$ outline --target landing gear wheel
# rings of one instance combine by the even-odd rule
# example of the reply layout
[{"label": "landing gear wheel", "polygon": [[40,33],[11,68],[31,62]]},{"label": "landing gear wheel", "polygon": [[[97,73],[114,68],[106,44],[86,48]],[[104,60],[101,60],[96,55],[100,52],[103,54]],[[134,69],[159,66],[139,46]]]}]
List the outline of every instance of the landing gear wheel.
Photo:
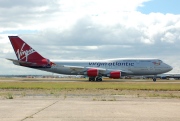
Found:
[{"label": "landing gear wheel", "polygon": [[100,82],[101,80],[102,82],[102,78],[100,77],[96,77],[96,81]]},{"label": "landing gear wheel", "polygon": [[156,78],[153,78],[153,81],[156,82]]},{"label": "landing gear wheel", "polygon": [[95,81],[95,77],[89,77],[89,81]]}]

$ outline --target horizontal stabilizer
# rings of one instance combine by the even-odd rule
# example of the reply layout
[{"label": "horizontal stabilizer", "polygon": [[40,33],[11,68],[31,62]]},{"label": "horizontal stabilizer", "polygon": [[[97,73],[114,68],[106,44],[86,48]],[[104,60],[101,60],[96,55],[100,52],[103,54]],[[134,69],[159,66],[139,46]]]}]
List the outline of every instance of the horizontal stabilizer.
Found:
[{"label": "horizontal stabilizer", "polygon": [[18,65],[22,64],[29,65],[35,64],[37,63],[25,62],[27,61],[22,61],[11,59],[6,58],[8,59],[6,60],[9,60],[13,62],[14,64],[18,64]]}]

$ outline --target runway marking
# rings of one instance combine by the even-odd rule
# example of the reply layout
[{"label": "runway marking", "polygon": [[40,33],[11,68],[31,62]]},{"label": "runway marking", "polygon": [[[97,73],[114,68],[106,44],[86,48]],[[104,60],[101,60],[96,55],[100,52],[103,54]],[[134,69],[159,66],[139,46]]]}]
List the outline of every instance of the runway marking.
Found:
[{"label": "runway marking", "polygon": [[57,103],[58,102],[59,102],[59,100],[54,102],[53,103],[43,108],[29,116],[28,116],[21,120],[22,121],[24,121],[29,118],[33,118],[33,116],[48,108]]}]

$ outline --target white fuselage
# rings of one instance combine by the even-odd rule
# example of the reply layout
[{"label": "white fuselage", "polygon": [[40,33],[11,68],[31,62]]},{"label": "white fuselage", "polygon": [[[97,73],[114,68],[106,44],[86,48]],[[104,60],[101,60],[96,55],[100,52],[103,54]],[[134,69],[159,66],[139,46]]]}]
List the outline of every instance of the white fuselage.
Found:
[{"label": "white fuselage", "polygon": [[89,81],[102,81],[103,76],[111,78],[118,79],[122,77],[120,76],[135,75],[154,75],[153,81],[156,81],[156,75],[159,74],[165,73],[173,69],[172,68],[172,67],[162,61],[158,59],[138,59],[140,58],[135,59],[129,58],[131,59],[125,59],[121,58],[117,59],[97,60],[69,60],[53,61],[46,58],[45,58],[41,55],[25,42],[20,38],[17,36],[9,36],[10,41],[12,45],[18,60],[12,59],[7,59],[13,62],[14,64],[25,67],[37,69],[41,70],[60,74],[75,75],[84,75],[89,77]]},{"label": "white fuselage", "polygon": [[[83,72],[87,70],[87,68],[96,68],[105,69],[107,70],[103,72],[104,75],[110,72],[110,71],[117,70],[124,72],[127,72],[121,75],[155,75],[165,73],[173,69],[172,68],[172,67],[162,61],[158,59],[109,59],[107,60],[68,60],[54,61],[52,62],[57,63],[51,67],[53,68],[47,68],[39,69],[45,71],[52,72],[60,74],[76,75],[81,74],[83,75]],[[75,69],[74,72],[72,67],[84,67],[84,69]]]}]

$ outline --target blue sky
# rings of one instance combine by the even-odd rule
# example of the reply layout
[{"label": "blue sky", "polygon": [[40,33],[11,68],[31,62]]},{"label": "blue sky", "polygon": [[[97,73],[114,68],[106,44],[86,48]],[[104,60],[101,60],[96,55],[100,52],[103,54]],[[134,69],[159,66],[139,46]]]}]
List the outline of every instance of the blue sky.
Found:
[{"label": "blue sky", "polygon": [[153,0],[143,3],[144,6],[143,7],[139,7],[138,10],[145,14],[154,13],[158,12],[161,13],[165,14],[169,13],[174,14],[180,14],[180,0]]}]

